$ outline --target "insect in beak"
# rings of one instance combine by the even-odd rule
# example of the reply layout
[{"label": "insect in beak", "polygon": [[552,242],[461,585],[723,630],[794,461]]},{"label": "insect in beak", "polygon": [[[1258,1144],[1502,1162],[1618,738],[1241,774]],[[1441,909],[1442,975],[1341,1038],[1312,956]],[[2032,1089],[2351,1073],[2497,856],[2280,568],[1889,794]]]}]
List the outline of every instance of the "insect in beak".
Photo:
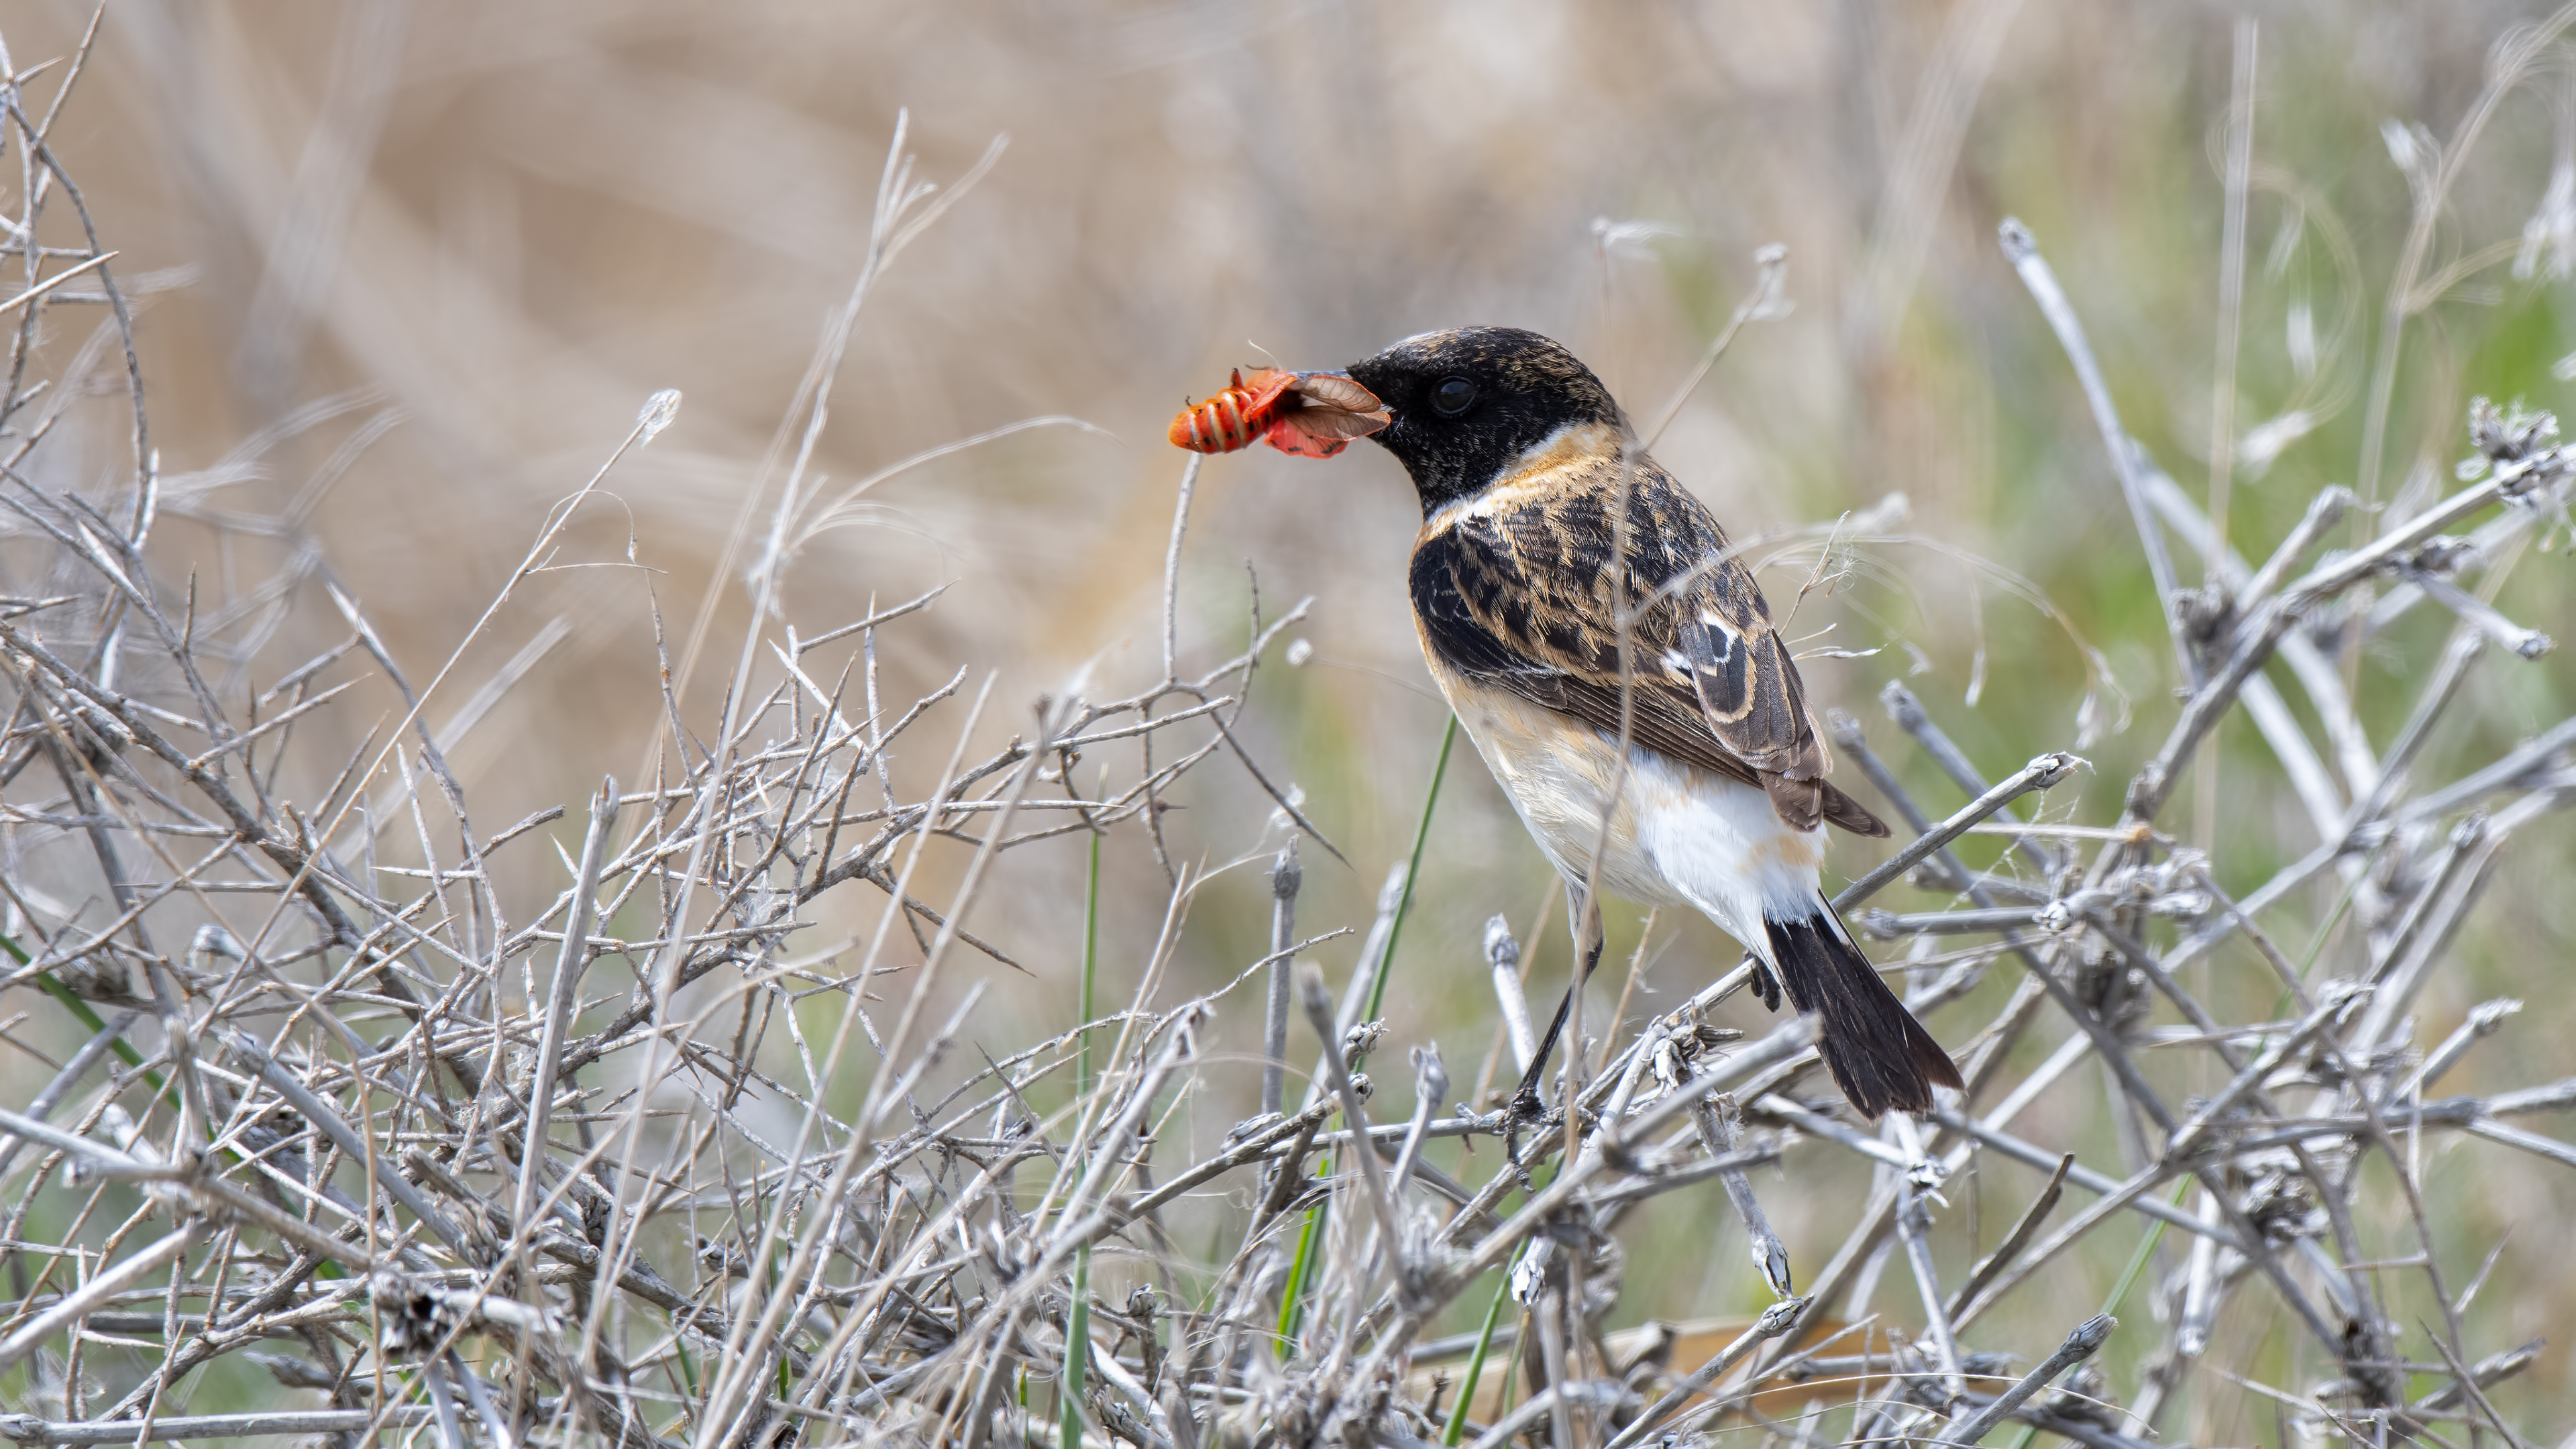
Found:
[{"label": "insect in beak", "polygon": [[1289,372],[1261,367],[1248,375],[1235,369],[1227,387],[1203,402],[1186,405],[1174,419],[1167,434],[1173,445],[1202,453],[1233,452],[1263,439],[1284,453],[1326,459],[1343,450],[1351,440],[1369,435],[1389,425],[1391,414],[1369,389],[1338,371]]}]

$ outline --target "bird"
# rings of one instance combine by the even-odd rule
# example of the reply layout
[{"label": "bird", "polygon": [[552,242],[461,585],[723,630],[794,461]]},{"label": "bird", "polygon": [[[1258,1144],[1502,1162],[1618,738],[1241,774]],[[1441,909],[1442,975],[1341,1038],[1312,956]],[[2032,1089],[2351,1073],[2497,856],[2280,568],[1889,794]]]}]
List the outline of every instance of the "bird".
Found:
[{"label": "bird", "polygon": [[[1424,516],[1408,559],[1408,593],[1427,667],[1465,732],[1564,884],[1583,980],[1604,948],[1600,919],[1586,896],[1596,876],[1599,889],[1644,905],[1695,909],[1735,938],[1755,960],[1755,994],[1820,1019],[1818,1050],[1839,1090],[1863,1117],[1932,1111],[1934,1086],[1962,1087],[1954,1062],[1880,977],[1820,888],[1825,825],[1882,838],[1889,828],[1831,782],[1794,658],[1756,581],[1710,510],[1649,455],[1607,387],[1566,346],[1531,330],[1482,325],[1413,335],[1344,370],[1387,409],[1389,423],[1368,435],[1404,466]],[[1571,989],[1512,1100],[1516,1114],[1539,1115],[1538,1087],[1568,1014]]]}]

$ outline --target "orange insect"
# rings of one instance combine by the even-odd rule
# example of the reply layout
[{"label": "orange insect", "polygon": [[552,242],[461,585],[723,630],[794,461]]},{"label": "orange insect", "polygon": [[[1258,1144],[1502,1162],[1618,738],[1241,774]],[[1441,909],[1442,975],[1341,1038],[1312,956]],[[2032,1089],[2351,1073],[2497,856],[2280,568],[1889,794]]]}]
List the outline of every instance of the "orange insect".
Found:
[{"label": "orange insect", "polygon": [[1232,452],[1266,439],[1274,448],[1296,456],[1329,458],[1353,441],[1386,427],[1391,416],[1372,392],[1343,374],[1328,372],[1297,373],[1258,367],[1248,376],[1236,368],[1227,387],[1203,402],[1187,405],[1174,417],[1167,436],[1175,446],[1204,453]]}]

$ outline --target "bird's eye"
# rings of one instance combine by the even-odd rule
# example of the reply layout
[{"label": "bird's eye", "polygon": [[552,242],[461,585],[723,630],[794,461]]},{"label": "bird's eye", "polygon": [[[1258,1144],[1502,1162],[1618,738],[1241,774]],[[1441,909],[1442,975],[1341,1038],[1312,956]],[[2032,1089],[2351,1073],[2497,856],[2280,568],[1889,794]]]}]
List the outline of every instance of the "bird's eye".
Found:
[{"label": "bird's eye", "polygon": [[1434,409],[1442,415],[1454,416],[1466,410],[1476,399],[1476,385],[1462,377],[1452,377],[1443,381],[1434,389],[1431,399]]}]

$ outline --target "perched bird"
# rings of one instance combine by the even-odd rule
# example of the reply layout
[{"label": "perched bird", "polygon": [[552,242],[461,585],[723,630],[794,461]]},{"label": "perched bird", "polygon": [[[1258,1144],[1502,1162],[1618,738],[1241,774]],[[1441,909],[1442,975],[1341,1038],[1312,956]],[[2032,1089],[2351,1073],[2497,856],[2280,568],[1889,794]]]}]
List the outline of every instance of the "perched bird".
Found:
[{"label": "perched bird", "polygon": [[[1961,1086],[1953,1061],[1881,980],[1819,888],[1824,823],[1882,838],[1888,827],[1823,778],[1827,769],[1795,664],[1754,579],[1709,511],[1648,456],[1605,386],[1560,343],[1526,330],[1482,326],[1410,337],[1347,369],[1392,415],[1372,436],[1407,468],[1425,514],[1410,557],[1410,595],[1427,666],[1474,744],[1564,883],[1586,977],[1603,949],[1598,916],[1583,909],[1598,850],[1600,888],[1642,904],[1694,907],[1736,938],[1758,961],[1754,989],[1776,1011],[1782,986],[1795,1009],[1821,1017],[1820,1053],[1846,1098],[1864,1115],[1932,1109],[1934,1085]],[[1529,1112],[1567,1013],[1563,1004],[1514,1101]],[[1623,602],[1631,617],[1625,691],[1618,617]]]}]

